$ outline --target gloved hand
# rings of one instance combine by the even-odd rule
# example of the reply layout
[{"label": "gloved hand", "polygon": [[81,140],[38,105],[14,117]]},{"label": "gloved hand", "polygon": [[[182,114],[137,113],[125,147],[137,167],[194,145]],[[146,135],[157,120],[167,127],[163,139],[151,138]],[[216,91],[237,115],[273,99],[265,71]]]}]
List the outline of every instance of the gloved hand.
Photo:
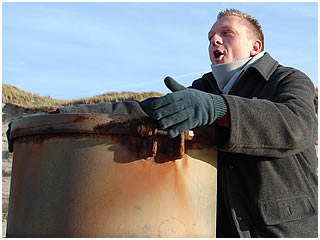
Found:
[{"label": "gloved hand", "polygon": [[[166,86],[173,92],[185,89],[187,88],[177,82],[172,78],[169,76],[167,76],[164,80]],[[146,99],[140,102],[139,103],[141,107],[147,115],[152,116],[152,110],[153,112],[152,103],[156,98],[157,100],[157,97],[152,97],[147,99]]]},{"label": "gloved hand", "polygon": [[167,76],[164,80],[166,86],[173,92],[174,92],[186,89],[187,88],[177,82],[172,78],[169,76]]},{"label": "gloved hand", "polygon": [[[210,125],[215,121],[223,118],[227,110],[224,100],[221,96],[207,93],[195,89],[187,88],[166,95],[157,99],[152,102],[152,106],[154,110],[152,115],[154,119],[158,120],[158,123],[161,128],[167,131],[169,137],[175,137],[180,133],[193,128],[200,126]],[[180,88],[177,84],[171,85],[172,81],[170,80],[170,86],[175,90]]]},{"label": "gloved hand", "polygon": [[158,99],[158,97],[150,97],[152,98],[148,98],[140,102],[139,101],[140,106],[146,114],[150,117],[152,117],[153,108],[152,107],[152,102],[156,99]]}]

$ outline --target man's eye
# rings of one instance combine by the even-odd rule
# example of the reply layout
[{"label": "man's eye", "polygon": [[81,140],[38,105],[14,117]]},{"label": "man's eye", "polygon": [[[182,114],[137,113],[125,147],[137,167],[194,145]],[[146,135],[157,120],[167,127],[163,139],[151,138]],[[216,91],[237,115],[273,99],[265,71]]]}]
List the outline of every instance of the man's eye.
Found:
[{"label": "man's eye", "polygon": [[233,33],[230,31],[224,31],[223,34],[226,35],[231,35]]}]

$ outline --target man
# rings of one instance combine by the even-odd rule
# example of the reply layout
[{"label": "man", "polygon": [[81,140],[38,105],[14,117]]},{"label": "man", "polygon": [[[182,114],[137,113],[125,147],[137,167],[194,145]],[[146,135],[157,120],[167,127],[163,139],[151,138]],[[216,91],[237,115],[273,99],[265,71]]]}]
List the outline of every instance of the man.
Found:
[{"label": "man", "polygon": [[281,66],[268,53],[264,52],[264,38],[259,22],[249,15],[233,9],[219,12],[217,20],[209,32],[209,53],[212,64],[212,72],[204,74],[201,78],[193,82],[192,87],[186,89],[168,76],[164,82],[173,93],[152,100],[151,110],[146,107],[150,101],[141,102],[141,106],[155,118],[159,126],[167,132],[171,138],[186,130],[201,126],[208,126],[212,131],[213,142],[217,142],[218,158],[217,237],[317,237],[317,159],[315,149],[315,143],[317,136],[317,123],[314,106],[314,86],[305,74],[295,69]]}]

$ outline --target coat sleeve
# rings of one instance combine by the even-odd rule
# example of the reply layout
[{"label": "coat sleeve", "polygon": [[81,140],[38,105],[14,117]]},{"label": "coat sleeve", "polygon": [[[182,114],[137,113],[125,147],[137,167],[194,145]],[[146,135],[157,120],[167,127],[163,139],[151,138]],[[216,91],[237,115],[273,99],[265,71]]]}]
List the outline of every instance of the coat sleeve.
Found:
[{"label": "coat sleeve", "polygon": [[266,84],[273,84],[276,88],[274,94],[266,99],[250,99],[238,96],[228,95],[224,96],[229,106],[230,120],[230,133],[229,138],[223,146],[219,147],[220,151],[239,153],[250,155],[270,157],[282,157],[298,153],[315,144],[317,136],[317,123],[314,104],[314,86],[310,79],[303,73],[297,70],[293,70],[288,74],[280,79],[271,78]]}]

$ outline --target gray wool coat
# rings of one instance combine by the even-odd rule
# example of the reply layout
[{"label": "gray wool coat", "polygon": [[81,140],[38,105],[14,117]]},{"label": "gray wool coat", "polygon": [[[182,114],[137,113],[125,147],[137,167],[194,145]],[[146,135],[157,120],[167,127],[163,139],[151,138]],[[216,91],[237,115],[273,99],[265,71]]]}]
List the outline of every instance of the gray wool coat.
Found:
[{"label": "gray wool coat", "polygon": [[[257,60],[251,67],[241,74],[228,95],[223,95],[229,108],[230,128],[219,126],[214,127],[215,137],[212,141],[218,143],[218,190],[217,237],[317,237],[317,157],[315,149],[315,144],[317,137],[317,122],[314,104],[314,85],[306,75],[296,69],[282,66],[267,53],[263,57]],[[222,94],[212,74],[208,73],[201,78],[193,82],[192,87],[209,93]]]}]

